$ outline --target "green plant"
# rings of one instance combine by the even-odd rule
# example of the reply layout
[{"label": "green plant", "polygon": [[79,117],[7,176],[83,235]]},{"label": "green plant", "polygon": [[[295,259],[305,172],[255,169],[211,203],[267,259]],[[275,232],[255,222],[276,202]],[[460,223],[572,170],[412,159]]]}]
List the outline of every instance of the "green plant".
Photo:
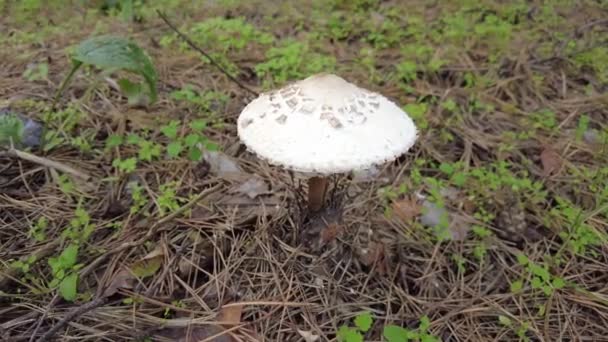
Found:
[{"label": "green plant", "polygon": [[527,342],[531,340],[526,336],[526,334],[529,329],[530,324],[527,322],[522,323],[517,325],[514,323],[512,321],[509,317],[503,315],[499,315],[498,318],[499,324],[506,327],[514,329],[515,332],[520,339],[520,341],[524,341]]},{"label": "green plant", "polygon": [[540,265],[533,262],[525,255],[520,252],[517,256],[517,260],[520,265],[525,267],[527,272],[526,276],[511,283],[511,292],[516,293],[522,290],[526,280],[530,277],[530,284],[533,289],[541,289],[545,295],[550,296],[553,292],[566,286],[566,282],[563,278],[552,275],[546,263]]},{"label": "green plant", "polygon": [[35,225],[31,225],[29,235],[33,238],[38,242],[43,242],[46,238],[45,230],[47,229],[48,225],[48,221],[45,216],[40,216]]},{"label": "green plant", "polygon": [[159,194],[156,200],[158,206],[159,216],[163,216],[176,210],[180,208],[180,201],[177,196],[177,188],[179,184],[178,182],[168,182],[170,183],[163,184],[159,186]]},{"label": "green plant", "polygon": [[156,88],[157,76],[154,66],[150,58],[143,49],[133,42],[125,38],[107,35],[87,39],[78,45],[71,57],[72,63],[72,67],[56,94],[54,101],[56,103],[59,97],[75,73],[81,66],[86,65],[92,66],[104,70],[105,73],[110,73],[122,70],[142,76],[147,84],[148,93],[143,93],[143,87],[126,78],[121,78],[118,83],[122,90],[129,98],[129,102],[133,103],[137,103],[141,102],[143,98],[147,98],[151,104],[157,100],[157,92]]},{"label": "green plant", "polygon": [[[392,324],[384,326],[382,335],[387,342],[405,342],[409,341],[432,342],[439,342],[439,339],[428,332],[428,328],[430,327],[430,321],[427,316],[423,316],[417,329],[412,330]],[[356,316],[354,320],[355,326],[353,327],[345,325],[341,325],[337,333],[337,340],[341,342],[362,342],[364,338],[364,334],[369,331],[373,324],[373,316],[368,312],[363,312]]]},{"label": "green plant", "polygon": [[23,138],[24,124],[22,120],[18,116],[13,113],[7,112],[9,113],[0,113],[0,145],[19,144]]},{"label": "green plant", "polygon": [[83,265],[76,265],[79,248],[78,244],[72,243],[65,248],[59,256],[55,257],[50,257],[48,261],[49,266],[51,266],[53,278],[49,284],[49,287],[54,288],[58,288],[61,295],[65,300],[72,301],[76,299],[77,292],[78,276],[77,272]]},{"label": "green plant", "polygon": [[307,43],[291,40],[286,40],[278,47],[270,48],[266,53],[266,61],[255,66],[255,73],[261,78],[271,77],[265,80],[267,84],[280,83],[293,79],[303,78],[315,73],[322,72],[331,72],[335,67],[336,61],[333,56],[327,55],[312,51]]}]

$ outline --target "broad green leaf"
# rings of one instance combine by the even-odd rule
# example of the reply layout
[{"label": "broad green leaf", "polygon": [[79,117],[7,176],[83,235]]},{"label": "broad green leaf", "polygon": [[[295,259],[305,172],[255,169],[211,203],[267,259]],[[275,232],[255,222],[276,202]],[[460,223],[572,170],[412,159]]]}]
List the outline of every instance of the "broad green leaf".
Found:
[{"label": "broad green leaf", "polygon": [[541,279],[537,277],[533,277],[531,281],[531,285],[533,289],[537,289],[541,287],[542,285],[542,281]]},{"label": "broad green leaf", "polygon": [[88,39],[79,44],[72,56],[75,65],[84,64],[92,65],[98,68],[108,70],[124,70],[141,75],[147,83],[149,88],[151,98],[151,102],[155,102],[157,98],[156,84],[157,80],[157,74],[150,58],[138,45],[126,38],[108,35],[102,35]]},{"label": "broad green leaf", "polygon": [[71,273],[65,277],[61,282],[59,286],[59,291],[61,295],[65,300],[70,301],[75,301],[77,293],[78,273]]},{"label": "broad green leaf", "polygon": [[354,323],[358,328],[361,332],[366,332],[370,329],[373,322],[373,319],[370,313],[363,313],[355,317]]},{"label": "broad green leaf", "polygon": [[383,332],[383,336],[386,338],[387,342],[406,342],[413,338],[416,334],[405,328],[400,327],[395,325],[389,325],[384,327]]}]

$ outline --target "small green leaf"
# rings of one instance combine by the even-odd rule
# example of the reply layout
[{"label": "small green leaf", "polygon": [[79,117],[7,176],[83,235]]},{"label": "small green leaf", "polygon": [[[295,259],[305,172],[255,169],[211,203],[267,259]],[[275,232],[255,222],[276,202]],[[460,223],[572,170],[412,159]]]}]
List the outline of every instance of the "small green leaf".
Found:
[{"label": "small green leaf", "polygon": [[511,319],[505,316],[501,315],[499,315],[498,318],[500,324],[504,326],[509,327],[513,324],[512,323]]},{"label": "small green leaf", "polygon": [[445,174],[449,176],[453,174],[455,170],[454,166],[451,164],[445,163],[441,163],[439,167],[439,170]]},{"label": "small green leaf", "polygon": [[420,318],[420,321],[419,330],[423,332],[426,332],[430,326],[430,320],[428,316],[424,316]]},{"label": "small green leaf", "polygon": [[176,142],[171,142],[171,143],[167,145],[167,153],[169,157],[174,158],[178,157],[181,152],[183,149],[182,143],[178,141],[174,141]]},{"label": "small green leaf", "polygon": [[517,260],[520,265],[524,266],[528,264],[529,260],[527,256],[521,253],[520,253],[516,255],[517,259]]},{"label": "small green leaf", "polygon": [[60,266],[65,269],[68,269],[75,265],[77,260],[78,250],[79,249],[78,245],[74,244],[71,244],[65,248],[59,257]]},{"label": "small green leaf", "polygon": [[132,133],[128,135],[126,141],[128,144],[137,145],[142,139],[139,135]]},{"label": "small green leaf", "polygon": [[192,133],[190,134],[189,134],[184,138],[184,142],[186,146],[191,147],[196,145],[201,139],[200,135]]},{"label": "small green leaf", "polygon": [[384,327],[383,332],[383,336],[386,338],[387,342],[405,342],[409,341],[409,339],[413,337],[411,331],[407,329],[394,325],[389,325]]},{"label": "small green leaf", "polygon": [[531,285],[533,289],[537,289],[541,287],[542,285],[542,280],[538,277],[533,277],[531,281]]},{"label": "small green leaf", "polygon": [[177,120],[172,120],[170,123],[162,127],[161,127],[160,131],[168,138],[173,140],[177,138],[178,131],[178,127],[181,121]]},{"label": "small green leaf", "polygon": [[512,293],[517,293],[521,291],[523,287],[523,281],[521,280],[517,280],[512,283],[511,284],[510,289]]},{"label": "small green leaf", "polygon": [[123,136],[115,134],[113,134],[108,136],[105,142],[105,147],[109,149],[112,148],[120,146],[123,142]]},{"label": "small green leaf", "polygon": [[373,322],[373,319],[370,313],[364,313],[357,315],[354,321],[355,325],[359,328],[359,330],[363,332],[367,332],[370,329]]},{"label": "small green leaf", "polygon": [[61,295],[65,300],[70,301],[75,301],[77,293],[78,273],[71,273],[65,277],[61,282],[59,286],[59,291]]},{"label": "small green leaf", "polygon": [[206,127],[207,126],[207,122],[204,120],[200,119],[192,121],[189,125],[189,127],[195,131],[199,132],[203,131]]},{"label": "small green leaf", "polygon": [[355,328],[351,328],[346,326],[341,326],[339,330],[338,329],[337,337],[339,341],[344,342],[363,342],[363,337],[360,332],[358,332]]},{"label": "small green leaf", "polygon": [[197,147],[191,147],[188,152],[188,156],[191,161],[200,161],[202,158],[202,151]]},{"label": "small green leaf", "polygon": [[564,287],[565,285],[565,280],[562,278],[554,278],[552,282],[552,286],[556,289],[560,289]]}]

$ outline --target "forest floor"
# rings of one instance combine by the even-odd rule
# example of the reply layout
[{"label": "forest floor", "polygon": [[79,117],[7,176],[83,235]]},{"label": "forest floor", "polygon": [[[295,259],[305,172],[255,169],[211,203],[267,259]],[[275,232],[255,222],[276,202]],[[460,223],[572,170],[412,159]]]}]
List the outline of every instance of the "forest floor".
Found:
[{"label": "forest floor", "polygon": [[[18,115],[43,125],[42,142],[29,130],[21,145],[0,142],[0,339],[8,341],[348,341],[598,341],[608,334],[608,1],[469,1],[341,0],[281,1],[125,1],[122,8],[109,1],[78,2],[0,1],[0,116]],[[336,177],[338,193],[326,213],[329,223],[306,219],[296,200],[303,190],[284,169],[260,161],[240,144],[235,124],[240,111],[255,97],[180,39],[157,14],[157,8],[245,87],[261,93],[320,72],[330,72],[394,100],[413,118],[421,134],[413,148],[398,160],[350,177]],[[71,70],[77,45],[102,33],[130,39],[150,56],[154,68],[137,73],[82,66],[53,103],[56,93]],[[152,74],[155,99],[146,83],[125,85],[123,79],[137,81]]]}]

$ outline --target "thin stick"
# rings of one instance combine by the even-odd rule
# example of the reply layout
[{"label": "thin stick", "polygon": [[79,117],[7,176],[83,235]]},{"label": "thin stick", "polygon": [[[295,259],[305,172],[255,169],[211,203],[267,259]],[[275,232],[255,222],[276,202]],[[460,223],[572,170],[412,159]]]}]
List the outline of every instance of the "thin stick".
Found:
[{"label": "thin stick", "polygon": [[[37,156],[27,152],[12,148],[4,154],[15,156],[21,159],[26,160],[38,164],[51,168],[55,169],[62,172],[71,174],[84,180],[90,180],[91,176],[85,173],[74,168],[56,161],[51,160],[46,158]],[[0,152],[0,157],[2,154]]]},{"label": "thin stick", "polygon": [[107,298],[100,297],[93,300],[78,307],[71,311],[62,319],[55,325],[50,328],[37,342],[42,342],[50,340],[58,331],[64,327],[69,323],[75,318],[106,303]]},{"label": "thin stick", "polygon": [[209,61],[232,81],[236,84],[243,89],[258,97],[259,93],[248,87],[234,77],[217,62],[207,53],[203,49],[199,47],[187,36],[183,33],[178,30],[169,20],[160,10],[156,10],[157,13],[164,22],[176,33],[193,49],[197,51],[206,57]]}]

